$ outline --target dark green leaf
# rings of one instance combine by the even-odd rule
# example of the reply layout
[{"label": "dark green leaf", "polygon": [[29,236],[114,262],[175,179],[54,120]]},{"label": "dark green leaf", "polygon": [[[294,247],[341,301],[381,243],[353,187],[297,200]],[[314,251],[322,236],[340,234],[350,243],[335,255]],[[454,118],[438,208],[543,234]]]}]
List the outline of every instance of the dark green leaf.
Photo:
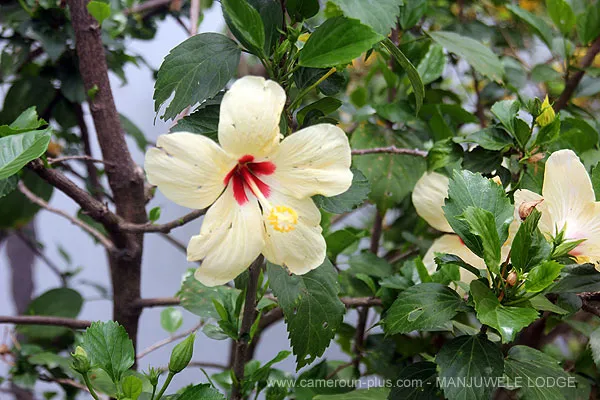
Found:
[{"label": "dark green leaf", "polygon": [[475,275],[476,277],[480,277],[481,273],[478,269],[471,265],[467,263],[459,257],[455,255],[451,254],[440,253],[436,253],[435,262],[438,266],[438,270],[445,266],[450,265],[455,265],[461,268],[463,268]]},{"label": "dark green leaf", "polygon": [[0,182],[0,199],[4,197],[10,193],[13,192],[16,187],[19,180],[18,175],[14,175],[10,177],[5,179],[1,179]]},{"label": "dark green leaf", "polygon": [[404,30],[408,30],[414,26],[418,23],[425,13],[427,9],[428,0],[411,0],[402,2],[404,3],[401,8],[400,19],[400,25]]},{"label": "dark green leaf", "polygon": [[336,394],[330,395],[318,395],[314,397],[314,400],[387,400],[390,390],[391,389],[384,387],[378,387],[376,388],[364,389],[356,390],[345,393]]},{"label": "dark green leaf", "polygon": [[506,129],[510,133],[515,136],[515,119],[520,108],[520,103],[516,100],[503,100],[497,102],[491,107],[491,111]]},{"label": "dark green leaf", "polygon": [[370,252],[367,252],[352,256],[348,260],[350,267],[347,271],[351,274],[355,275],[360,273],[378,278],[385,278],[390,276],[394,273],[392,266],[384,259]]},{"label": "dark green leaf", "polygon": [[553,36],[551,27],[541,18],[517,6],[518,5],[509,4],[505,6],[518,17],[527,23],[540,37],[546,44],[551,50],[552,47]]},{"label": "dark green leaf", "polygon": [[235,42],[223,35],[214,33],[203,33],[191,37],[176,47],[167,55],[158,72],[154,93],[155,111],[173,95],[173,99],[167,108],[162,118],[167,119],[173,118],[187,107],[204,101],[216,95],[235,74],[240,59],[240,50]]},{"label": "dark green leaf", "polygon": [[351,229],[342,229],[329,234],[326,236],[327,252],[329,259],[335,260],[339,254],[343,252],[347,248],[355,244],[364,236],[359,234],[355,230]]},{"label": "dark green leaf", "polygon": [[[18,190],[13,190],[12,192],[0,199],[0,228],[19,228],[24,226],[33,218],[40,208],[38,205],[33,203],[28,199]],[[47,201],[51,198],[53,191],[53,187],[35,173],[24,168],[21,178],[27,188],[39,197]],[[16,176],[6,179],[16,179]]]},{"label": "dark green leaf", "polygon": [[395,25],[402,1],[398,0],[332,0],[343,12],[347,17],[356,19],[369,26],[376,32],[382,35],[387,36]]},{"label": "dark green leaf", "polygon": [[226,22],[232,32],[237,39],[253,53],[261,57],[264,55],[265,37],[265,31],[261,16],[256,8],[251,5],[247,0],[222,0],[221,2]]},{"label": "dark green leaf", "polygon": [[600,273],[595,269],[593,264],[584,264],[582,265],[572,265],[564,267],[561,273],[561,279],[553,286],[547,292],[556,293],[570,293],[593,292],[600,291]]},{"label": "dark green leaf", "polygon": [[449,138],[447,139],[435,142],[432,148],[428,151],[427,158],[428,171],[434,171],[460,160],[463,154],[463,150],[461,146],[456,143]]},{"label": "dark green leaf", "polygon": [[470,206],[465,209],[462,215],[455,218],[465,221],[470,228],[470,232],[479,239],[478,245],[471,251],[482,250],[481,253],[474,253],[483,259],[490,270],[495,273],[499,273],[499,268],[501,260],[501,248],[502,244],[499,239],[494,216],[490,211],[477,207]]},{"label": "dark green leaf", "polygon": [[337,273],[327,258],[322,265],[304,275],[291,275],[282,267],[268,263],[267,270],[270,281],[270,286],[277,298],[279,304],[283,310],[293,351],[296,356],[298,369],[309,364],[322,354],[329,345],[342,321],[345,310],[344,304],[338,298],[339,288],[337,282]]},{"label": "dark green leaf", "polygon": [[359,170],[355,168],[351,168],[353,175],[352,186],[345,192],[336,196],[331,197],[327,197],[319,195],[313,196],[313,200],[318,207],[328,212],[339,214],[346,213],[363,204],[370,192],[370,186],[369,182],[363,173]]},{"label": "dark green leaf", "polygon": [[295,20],[299,21],[305,19],[311,18],[318,13],[320,6],[318,0],[287,0],[285,5],[290,16],[292,16]]},{"label": "dark green leaf", "polygon": [[596,365],[600,365],[600,328],[598,328],[594,330],[590,336],[589,341],[589,346],[591,350],[594,361]]},{"label": "dark green leaf", "polygon": [[591,179],[595,194],[595,199],[596,201],[600,201],[600,162],[594,167],[593,167],[591,175]]},{"label": "dark green leaf", "polygon": [[327,115],[332,113],[338,109],[343,103],[338,99],[333,97],[325,97],[300,109],[296,115],[296,117],[300,126],[303,126],[305,117],[309,111],[316,110],[322,111],[323,115]]},{"label": "dark green leaf", "polygon": [[265,34],[265,38],[264,49],[267,56],[271,54],[272,51],[278,43],[279,38],[281,34],[279,32],[282,28],[283,18],[281,4],[276,0],[249,0],[249,2],[253,7],[257,9],[261,17],[264,26]]},{"label": "dark green leaf", "polygon": [[471,281],[470,289],[471,295],[475,304],[475,308],[477,312],[477,317],[481,323],[494,328],[502,335],[502,342],[507,343],[511,342],[520,331],[538,318],[538,311],[528,307],[514,307],[501,305],[498,299],[488,287],[479,280]]},{"label": "dark green leaf", "polygon": [[570,5],[564,0],[546,0],[546,6],[548,13],[556,26],[564,35],[568,35],[576,23],[576,19],[572,9]]},{"label": "dark green leaf", "polygon": [[416,104],[416,113],[418,114],[423,103],[424,93],[424,88],[423,83],[416,68],[404,54],[389,38],[385,38],[381,43],[390,53],[398,63],[405,71],[408,77],[415,94]]},{"label": "dark green leaf", "polygon": [[386,313],[383,324],[385,332],[388,334],[407,333],[416,330],[425,330],[435,328],[450,320],[455,316],[462,305],[462,301],[457,293],[448,287],[438,283],[423,283],[414,286],[402,292]]},{"label": "dark green leaf", "polygon": [[173,132],[189,132],[204,135],[215,141],[218,139],[218,128],[220,105],[208,105],[208,106],[201,108],[190,115],[180,119],[176,125],[170,129]]},{"label": "dark green leaf", "polygon": [[588,4],[585,12],[578,15],[577,18],[577,29],[582,45],[586,46],[593,40],[600,35],[600,8],[597,2],[594,4]]},{"label": "dark green leaf", "polygon": [[135,354],[133,344],[124,328],[116,322],[112,321],[105,322],[93,322],[91,326],[87,328],[82,337],[82,346],[87,353],[93,366],[97,366],[106,372],[115,384],[119,382],[124,373],[134,364],[135,358]]},{"label": "dark green leaf", "polygon": [[553,141],[559,137],[561,124],[560,118],[557,117],[549,124],[545,126],[541,127],[536,136],[533,146],[537,146],[547,144]]},{"label": "dark green leaf", "polygon": [[5,179],[15,174],[28,163],[44,154],[50,141],[51,135],[49,130],[37,130],[0,138],[0,180]]},{"label": "dark green leaf", "polygon": [[355,58],[359,57],[362,53],[368,50],[376,43],[382,40],[383,36],[375,32],[369,27],[360,23],[360,21],[343,17],[335,17],[327,20],[314,31],[299,54],[299,65],[306,67],[324,68],[349,63]]},{"label": "dark green leaf", "polygon": [[419,384],[401,385],[394,385],[390,393],[389,400],[435,400],[439,399],[438,391],[438,387],[436,383],[437,377],[436,364],[431,362],[421,361],[404,367],[395,381],[400,382],[414,382]]},{"label": "dark green leaf", "polygon": [[519,227],[512,244],[511,249],[511,262],[516,269],[522,272],[526,272],[531,268],[549,257],[552,251],[551,246],[537,227],[541,214],[538,210],[534,210]]},{"label": "dark green leaf", "polygon": [[502,63],[492,51],[481,43],[469,37],[463,36],[453,32],[439,31],[428,33],[433,39],[449,51],[462,57],[480,73],[496,81],[501,81],[504,74],[504,69]]},{"label": "dark green leaf", "polygon": [[513,146],[514,146],[514,141],[502,128],[490,127],[474,133],[461,140],[462,141],[474,142],[486,150],[497,151],[504,151]]}]

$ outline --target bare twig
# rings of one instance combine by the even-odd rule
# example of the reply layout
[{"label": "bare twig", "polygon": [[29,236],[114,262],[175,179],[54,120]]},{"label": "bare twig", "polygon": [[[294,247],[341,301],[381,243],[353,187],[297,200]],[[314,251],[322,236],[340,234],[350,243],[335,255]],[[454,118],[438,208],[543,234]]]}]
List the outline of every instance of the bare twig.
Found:
[{"label": "bare twig", "polygon": [[176,335],[171,336],[155,343],[139,353],[136,357],[138,360],[142,358],[152,352],[158,349],[175,341],[186,337],[200,329],[203,325],[205,323],[201,321],[196,325],[192,328]]},{"label": "bare twig", "polygon": [[115,252],[115,245],[105,236],[89,225],[61,210],[52,207],[45,201],[30,191],[25,185],[23,181],[19,181],[18,186],[19,191],[35,204],[48,211],[61,216],[65,218],[75,225],[89,233],[110,252]]},{"label": "bare twig", "polygon": [[190,11],[190,23],[189,32],[190,36],[194,36],[198,33],[198,29],[200,10],[200,0],[191,0]]},{"label": "bare twig", "polygon": [[62,326],[73,329],[86,329],[91,325],[91,321],[49,316],[0,316],[0,324],[30,325]]},{"label": "bare twig", "polygon": [[50,376],[42,375],[39,377],[41,381],[57,383],[61,385],[63,385],[70,386],[89,393],[89,389],[84,385],[74,380],[65,378],[55,378]]},{"label": "bare twig", "polygon": [[353,149],[352,152],[353,155],[358,155],[377,154],[381,153],[400,154],[412,155],[422,157],[427,157],[427,152],[419,149],[398,148],[395,146],[389,146],[387,147],[374,148],[366,149]]},{"label": "bare twig", "polygon": [[138,299],[134,304],[135,307],[140,308],[165,307],[172,306],[176,306],[180,304],[180,299],[176,297],[168,297],[164,298],[158,298]]},{"label": "bare twig", "polygon": [[187,248],[185,244],[181,242],[172,236],[166,233],[161,233],[162,237],[169,242],[174,246],[180,250],[185,253],[187,252]]},{"label": "bare twig", "polygon": [[94,163],[98,163],[109,164],[103,160],[93,158],[89,156],[85,155],[74,155],[72,156],[66,156],[55,158],[48,158],[48,164],[51,165],[64,162],[64,161],[75,160],[89,161]]},{"label": "bare twig", "polygon": [[169,233],[173,229],[184,225],[191,221],[196,219],[205,214],[207,210],[203,209],[204,210],[196,210],[189,213],[175,220],[168,223],[162,224],[153,224],[149,223],[143,224],[139,224],[124,222],[120,223],[120,227],[123,231],[140,233],[143,232],[152,232]]}]

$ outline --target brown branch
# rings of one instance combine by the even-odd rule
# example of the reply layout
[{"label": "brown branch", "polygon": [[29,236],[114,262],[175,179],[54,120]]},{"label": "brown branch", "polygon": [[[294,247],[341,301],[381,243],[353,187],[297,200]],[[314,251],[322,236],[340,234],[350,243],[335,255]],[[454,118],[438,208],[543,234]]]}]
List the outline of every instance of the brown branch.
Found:
[{"label": "brown branch", "polygon": [[167,307],[180,305],[180,299],[176,297],[168,297],[164,298],[156,298],[138,299],[134,304],[135,307],[140,308]]},{"label": "brown branch", "polygon": [[110,252],[115,252],[115,247],[113,243],[101,233],[84,222],[70,215],[63,211],[50,206],[48,203],[30,191],[22,181],[18,181],[18,190],[33,203],[46,210],[63,217],[68,220],[73,224],[79,227],[87,232],[91,235]]},{"label": "brown branch", "polygon": [[249,269],[245,301],[240,329],[238,339],[235,343],[235,348],[233,361],[233,372],[234,380],[232,388],[231,400],[241,400],[243,395],[241,392],[242,383],[244,376],[244,372],[247,361],[251,327],[255,321],[257,313],[256,304],[257,306],[257,296],[258,282],[264,258],[261,254],[252,264]]},{"label": "brown branch", "polygon": [[142,232],[152,232],[169,233],[173,229],[184,225],[191,221],[196,219],[205,214],[207,210],[203,209],[204,210],[196,210],[189,213],[175,220],[168,223],[162,224],[150,224],[152,223],[140,224],[130,223],[124,222],[120,224],[120,228],[124,231],[141,233]]},{"label": "brown branch", "polygon": [[171,2],[171,0],[149,0],[134,7],[130,9],[123,10],[123,14],[126,15],[143,13],[147,11],[153,11],[156,9],[167,8]]},{"label": "brown branch", "polygon": [[67,318],[46,316],[0,316],[0,324],[30,325],[60,326],[75,329],[86,329],[91,325],[91,321]]},{"label": "brown branch", "polygon": [[600,51],[600,37],[599,35],[589,48],[587,52],[581,60],[579,70],[568,79],[565,85],[565,87],[559,98],[554,105],[555,111],[559,111],[565,108],[571,98],[584,75],[587,68],[591,66],[596,56]]},{"label": "brown branch", "polygon": [[169,337],[159,341],[150,346],[138,354],[136,357],[138,360],[142,358],[152,352],[162,347],[175,341],[186,337],[200,329],[203,326],[204,322],[200,322],[192,328],[176,335],[173,335]]},{"label": "brown branch", "polygon": [[422,157],[427,157],[427,151],[420,150],[418,149],[398,148],[395,146],[390,146],[386,147],[375,148],[365,149],[352,149],[352,155],[358,155],[377,154],[382,153],[397,154],[401,154],[412,155]]},{"label": "brown branch", "polygon": [[62,163],[65,161],[73,160],[77,160],[88,161],[94,163],[100,163],[107,164],[104,160],[96,159],[86,155],[74,155],[72,156],[66,156],[55,158],[48,158],[47,160],[49,165],[57,164],[58,163]]}]

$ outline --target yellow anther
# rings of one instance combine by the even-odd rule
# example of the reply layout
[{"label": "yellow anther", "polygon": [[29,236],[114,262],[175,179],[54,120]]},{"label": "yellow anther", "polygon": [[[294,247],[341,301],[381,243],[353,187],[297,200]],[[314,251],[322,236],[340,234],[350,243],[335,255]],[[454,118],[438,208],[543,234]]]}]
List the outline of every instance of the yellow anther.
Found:
[{"label": "yellow anther", "polygon": [[268,223],[272,225],[274,229],[280,232],[289,232],[293,230],[298,221],[298,216],[295,210],[289,207],[280,205],[278,206],[272,207],[270,212],[267,218]]}]

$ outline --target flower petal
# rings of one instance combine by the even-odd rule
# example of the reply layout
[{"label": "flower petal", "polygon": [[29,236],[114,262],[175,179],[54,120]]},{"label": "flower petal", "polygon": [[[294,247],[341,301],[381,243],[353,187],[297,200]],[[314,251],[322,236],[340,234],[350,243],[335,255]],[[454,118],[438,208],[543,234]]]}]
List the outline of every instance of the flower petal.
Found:
[{"label": "flower petal", "polygon": [[566,239],[571,240],[586,239],[571,252],[569,253],[576,257],[578,263],[584,263],[588,262],[598,264],[600,261],[600,202],[595,202],[588,204],[578,219],[568,221],[566,229]]},{"label": "flower petal", "polygon": [[545,170],[542,194],[545,200],[543,204],[548,211],[559,230],[563,228],[564,224],[569,220],[576,219],[583,213],[586,206],[595,201],[595,196],[591,180],[584,166],[574,152],[570,150],[561,150],[551,154],[546,163]]},{"label": "flower petal", "polygon": [[449,178],[436,172],[424,174],[417,182],[412,194],[412,201],[418,215],[425,219],[429,225],[442,232],[454,232],[445,217],[442,207],[448,194]]},{"label": "flower petal", "polygon": [[183,132],[178,132],[159,136],[156,148],[149,149],[145,158],[145,169],[150,183],[157,186],[164,195],[177,204],[194,209],[203,209],[212,204],[223,191],[225,187],[223,180],[226,175],[235,165],[236,161],[228,156],[215,142],[201,135]]},{"label": "flower petal", "polygon": [[[269,262],[287,267],[293,274],[302,275],[319,266],[323,263],[326,253],[326,244],[322,234],[320,223],[321,216],[319,210],[310,198],[300,200],[283,194],[280,190],[273,190],[269,199],[274,206],[280,205],[291,208],[297,213],[298,217],[297,223],[292,231],[284,232],[278,231],[269,223],[265,221],[266,233],[265,246],[263,253]],[[265,214],[269,212],[265,208]]]},{"label": "flower petal", "polygon": [[218,138],[221,145],[227,152],[238,158],[248,154],[257,157],[261,157],[269,153],[274,146],[278,144],[280,137],[279,122],[286,98],[285,92],[276,82],[255,76],[246,76],[236,81],[225,94],[221,104],[218,128]]},{"label": "flower petal", "polygon": [[342,129],[330,124],[317,124],[301,130],[285,138],[273,155],[268,158],[276,165],[275,174],[265,178],[266,183],[278,182],[286,191],[298,198],[304,198],[319,194],[326,196],[334,196],[344,192],[351,186],[353,174],[350,170],[351,160],[351,151],[347,136]]},{"label": "flower petal", "polygon": [[248,195],[249,201],[242,206],[238,205],[233,196],[232,185],[229,185],[223,194],[208,211],[204,219],[199,235],[192,237],[187,248],[189,262],[203,259],[201,266],[197,269],[195,276],[203,285],[212,286],[225,284],[239,275],[258,257],[264,246],[264,228],[261,212],[256,198]]},{"label": "flower petal", "polygon": [[[474,254],[461,240],[458,235],[452,234],[445,234],[435,240],[423,258],[423,262],[430,274],[436,271],[437,266],[434,260],[435,258],[435,253],[444,253],[453,254],[461,258],[462,260],[478,269],[485,269],[486,267],[483,259]],[[460,267],[461,281],[467,283],[468,283],[477,278],[477,277],[465,269]]]}]

